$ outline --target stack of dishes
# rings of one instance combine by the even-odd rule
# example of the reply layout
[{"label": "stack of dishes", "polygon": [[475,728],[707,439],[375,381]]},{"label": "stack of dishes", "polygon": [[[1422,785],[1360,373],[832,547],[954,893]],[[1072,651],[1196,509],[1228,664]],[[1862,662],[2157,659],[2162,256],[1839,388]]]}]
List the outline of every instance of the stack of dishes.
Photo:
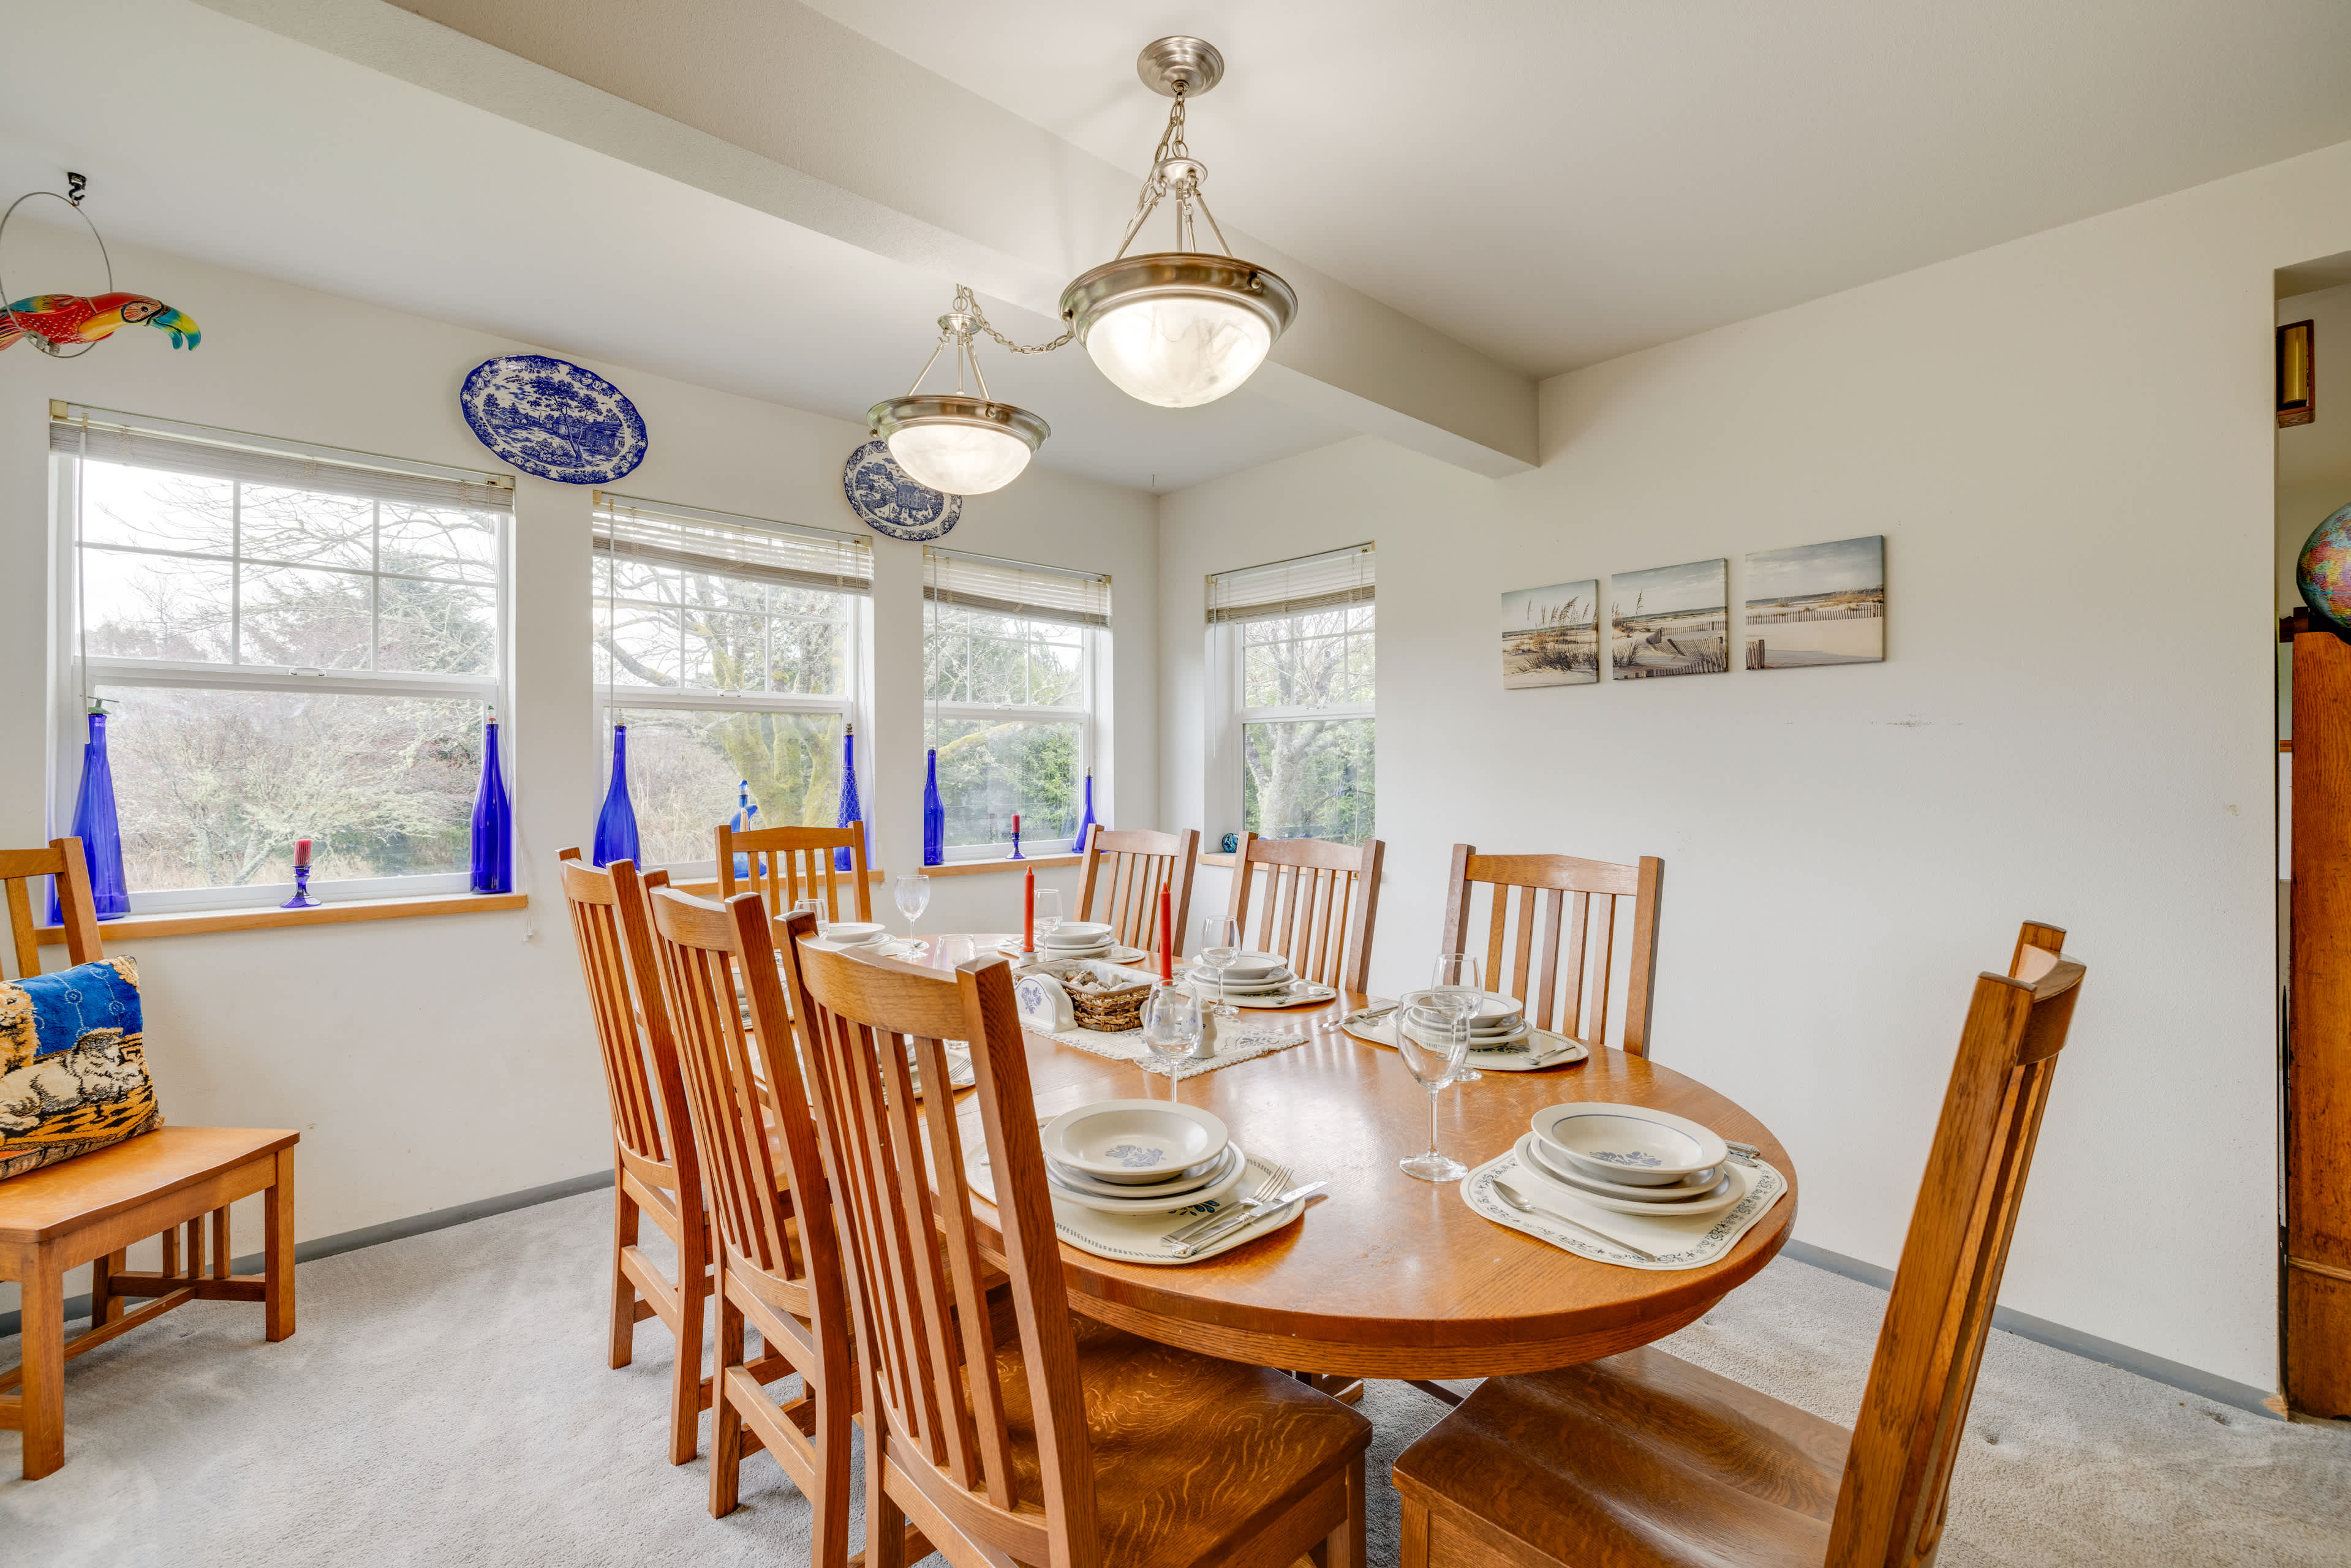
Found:
[{"label": "stack of dishes", "polygon": [[[1520,1000],[1506,994],[1487,992],[1481,996],[1477,1010],[1470,1018],[1469,1051],[1489,1051],[1513,1045],[1526,1040],[1531,1031]],[[1401,1017],[1401,1027],[1410,1030],[1416,1040],[1421,1039],[1420,1016]]]},{"label": "stack of dishes", "polygon": [[1179,1103],[1147,1100],[1121,1100],[1098,1103],[1061,1114],[1046,1123],[1040,1134],[1053,1197],[1102,1212],[1151,1214],[1170,1213],[1224,1197],[1239,1182],[1248,1161],[1219,1117]]},{"label": "stack of dishes", "polygon": [[1063,921],[1045,935],[1039,941],[1039,956],[1047,959],[1071,959],[1109,958],[1113,948],[1113,928],[1108,923]]},{"label": "stack of dishes", "polygon": [[1214,999],[1221,995],[1237,1002],[1288,993],[1296,977],[1281,957],[1266,953],[1245,952],[1238,955],[1222,971],[1220,984],[1218,972],[1194,959],[1185,972],[1185,978],[1202,998]]},{"label": "stack of dishes", "polygon": [[1704,1125],[1650,1107],[1604,1103],[1585,1103],[1549,1107],[1533,1117],[1531,1133],[1520,1138],[1515,1152],[1528,1174],[1586,1203],[1614,1212],[1657,1218],[1711,1216],[1731,1207],[1746,1195],[1749,1183],[1730,1160],[1726,1142]]}]

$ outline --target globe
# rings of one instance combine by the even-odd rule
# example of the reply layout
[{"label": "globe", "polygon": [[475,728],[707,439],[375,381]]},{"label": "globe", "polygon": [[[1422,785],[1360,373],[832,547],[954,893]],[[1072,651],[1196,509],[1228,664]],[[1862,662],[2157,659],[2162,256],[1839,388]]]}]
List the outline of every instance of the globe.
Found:
[{"label": "globe", "polygon": [[2351,630],[2351,504],[2331,513],[2311,534],[2299,558],[2295,580],[2302,596],[2314,612],[2334,622],[2337,628]]}]

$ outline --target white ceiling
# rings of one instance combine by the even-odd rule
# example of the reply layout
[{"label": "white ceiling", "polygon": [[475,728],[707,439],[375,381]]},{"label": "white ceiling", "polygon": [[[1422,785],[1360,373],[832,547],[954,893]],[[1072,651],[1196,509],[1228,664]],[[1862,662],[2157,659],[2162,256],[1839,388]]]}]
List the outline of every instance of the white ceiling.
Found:
[{"label": "white ceiling", "polygon": [[[15,73],[0,100],[0,192],[61,187],[67,167],[91,176],[89,211],[106,235],[521,339],[531,343],[862,423],[872,402],[904,391],[932,347],[952,290],[930,275],[179,0],[81,0],[77,26],[90,36],[139,37],[141,66]],[[1054,427],[1040,462],[1114,483],[1165,490],[1351,435],[1351,430],[1248,392],[1186,412],[1146,408],[1113,390],[1079,351],[1014,360],[998,350],[982,361],[996,395],[1040,411]],[[994,303],[988,310],[1007,334],[1030,343],[1053,336],[1060,323]],[[39,5],[0,0],[0,13],[21,37],[42,26]]]},{"label": "white ceiling", "polygon": [[1506,364],[1543,376],[1804,300],[2351,138],[2351,5],[2342,0],[1319,0],[1102,4],[1098,0],[806,0],[814,8],[1120,167],[1142,172],[1166,108],[1132,73],[1142,43],[1174,31],[1206,37],[1227,55],[1228,79],[1191,111],[1192,141],[1219,217]]}]

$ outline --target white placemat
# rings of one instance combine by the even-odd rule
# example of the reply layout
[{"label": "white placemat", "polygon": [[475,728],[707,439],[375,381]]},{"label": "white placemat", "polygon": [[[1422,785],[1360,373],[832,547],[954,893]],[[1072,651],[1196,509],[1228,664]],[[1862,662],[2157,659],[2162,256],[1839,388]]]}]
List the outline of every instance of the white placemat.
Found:
[{"label": "white placemat", "polygon": [[[1176,1257],[1163,1238],[1197,1218],[1206,1218],[1257,1191],[1272,1172],[1272,1163],[1249,1153],[1241,1179],[1225,1197],[1155,1214],[1112,1214],[1083,1207],[1056,1196],[1052,1201],[1058,1235],[1064,1242],[1089,1253],[1118,1260],[1152,1265],[1175,1266],[1203,1261],[1288,1225],[1303,1212],[1307,1199],[1295,1200],[1186,1257]],[[984,1143],[974,1129],[967,1127],[966,1175],[975,1193],[993,1205],[996,1194]]]},{"label": "white placemat", "polygon": [[1050,1032],[1045,1037],[1109,1059],[1133,1062],[1147,1072],[1184,1080],[1305,1043],[1309,1036],[1259,1026],[1219,1020],[1215,1056],[1207,1060],[1183,1059],[1175,1063],[1173,1072],[1151,1061],[1140,1030],[1109,1032],[1076,1029]]},{"label": "white placemat", "polygon": [[[1568,1036],[1534,1029],[1526,1040],[1496,1050],[1472,1049],[1466,1056],[1465,1065],[1479,1071],[1531,1071],[1573,1064],[1589,1059],[1588,1048]],[[1396,1049],[1393,1009],[1386,1016],[1364,1024],[1343,1020],[1342,1028],[1351,1036],[1391,1049]]]},{"label": "white placemat", "polygon": [[[1728,1211],[1710,1217],[1677,1218],[1625,1215],[1582,1204],[1572,1192],[1522,1165],[1513,1151],[1475,1168],[1459,1186],[1464,1202],[1483,1218],[1538,1238],[1580,1256],[1635,1270],[1672,1271],[1701,1267],[1721,1259],[1788,1190],[1787,1179],[1767,1162],[1729,1161],[1725,1167],[1749,1183],[1746,1196]],[[1656,1255],[1651,1262],[1583,1232],[1507,1207],[1490,1189],[1496,1178],[1507,1180],[1529,1201],[1587,1222]]]}]

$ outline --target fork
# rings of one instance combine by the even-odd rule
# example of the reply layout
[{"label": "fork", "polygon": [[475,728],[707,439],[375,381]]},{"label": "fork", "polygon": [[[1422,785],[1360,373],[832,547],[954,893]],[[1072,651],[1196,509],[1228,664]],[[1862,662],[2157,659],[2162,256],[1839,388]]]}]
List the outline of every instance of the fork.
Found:
[{"label": "fork", "polygon": [[[1268,1176],[1243,1203],[1263,1202],[1288,1189],[1293,1184],[1290,1166],[1273,1166]],[[1214,1213],[1188,1223],[1163,1236],[1162,1243],[1172,1244],[1185,1240],[1219,1222],[1232,1212],[1232,1205],[1218,1207]]]},{"label": "fork", "polygon": [[1513,1209],[1568,1226],[1651,1262],[1659,1261],[1655,1255],[1618,1238],[1551,1209],[1539,1207],[1527,1201],[1516,1189],[1499,1178],[1490,1185],[1499,1200]]}]

